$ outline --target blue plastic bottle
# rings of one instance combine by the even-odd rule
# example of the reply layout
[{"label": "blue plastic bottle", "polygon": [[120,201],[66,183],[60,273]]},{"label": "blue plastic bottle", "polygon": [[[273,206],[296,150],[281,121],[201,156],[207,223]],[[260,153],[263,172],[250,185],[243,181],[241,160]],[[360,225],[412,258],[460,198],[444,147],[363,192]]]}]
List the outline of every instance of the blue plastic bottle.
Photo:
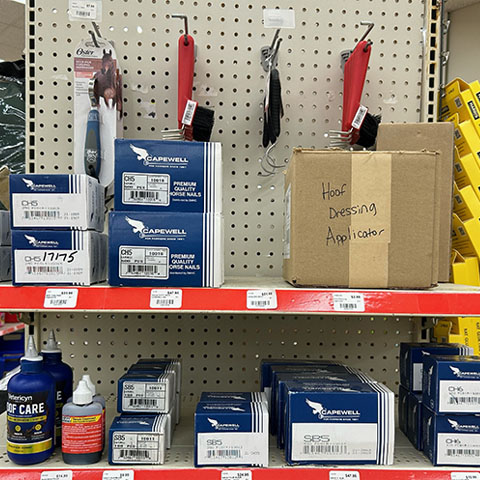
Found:
[{"label": "blue plastic bottle", "polygon": [[54,377],[56,384],[56,409],[55,416],[56,438],[56,444],[61,446],[62,409],[67,400],[72,396],[73,384],[73,372],[71,367],[62,361],[62,353],[56,341],[54,331],[50,330],[49,337],[46,346],[41,351],[44,361],[44,369]]},{"label": "blue plastic bottle", "polygon": [[9,459],[17,464],[24,465],[39,463],[49,458],[54,451],[55,419],[55,379],[44,369],[43,359],[37,352],[33,339],[30,335],[25,356],[21,358],[21,370],[10,379],[7,388],[7,451]]}]

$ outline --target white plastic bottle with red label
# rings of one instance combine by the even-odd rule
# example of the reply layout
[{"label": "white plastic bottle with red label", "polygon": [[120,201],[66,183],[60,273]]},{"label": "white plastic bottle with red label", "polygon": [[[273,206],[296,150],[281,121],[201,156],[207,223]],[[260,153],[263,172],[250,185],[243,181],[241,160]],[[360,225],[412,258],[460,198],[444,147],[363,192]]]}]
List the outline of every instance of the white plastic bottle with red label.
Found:
[{"label": "white plastic bottle with red label", "polygon": [[93,396],[93,401],[101,404],[103,408],[102,413],[102,433],[103,431],[102,446],[103,444],[102,451],[105,446],[105,432],[106,416],[105,412],[106,408],[106,403],[105,399],[102,395],[96,394],[96,386],[92,381],[89,374],[82,375],[82,380],[86,383],[88,387],[91,391]]}]

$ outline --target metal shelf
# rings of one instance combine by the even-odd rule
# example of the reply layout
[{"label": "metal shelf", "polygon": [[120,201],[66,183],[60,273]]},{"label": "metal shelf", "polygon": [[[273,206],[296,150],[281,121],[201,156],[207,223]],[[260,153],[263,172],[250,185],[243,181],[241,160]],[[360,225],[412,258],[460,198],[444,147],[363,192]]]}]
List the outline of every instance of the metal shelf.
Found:
[{"label": "metal shelf", "polygon": [[[222,288],[191,288],[175,289],[181,292],[181,306],[173,308],[150,308],[151,291],[163,289],[122,287],[116,288],[102,285],[89,287],[58,287],[36,286],[13,287],[5,284],[0,286],[0,310],[11,311],[119,311],[151,312],[166,311],[238,313],[260,312],[277,313],[302,313],[343,314],[348,313],[372,315],[413,316],[480,316],[480,288],[475,287],[446,284],[427,290],[361,290],[339,289],[311,289],[295,288],[280,279],[271,277],[255,278],[229,278]],[[44,308],[46,291],[53,288],[78,291],[78,296],[75,304],[69,308],[61,305],[57,308]],[[277,300],[277,308],[247,308],[247,293],[251,290],[273,290]],[[364,302],[364,309],[344,310],[334,303],[333,294],[343,292],[358,293]]]}]

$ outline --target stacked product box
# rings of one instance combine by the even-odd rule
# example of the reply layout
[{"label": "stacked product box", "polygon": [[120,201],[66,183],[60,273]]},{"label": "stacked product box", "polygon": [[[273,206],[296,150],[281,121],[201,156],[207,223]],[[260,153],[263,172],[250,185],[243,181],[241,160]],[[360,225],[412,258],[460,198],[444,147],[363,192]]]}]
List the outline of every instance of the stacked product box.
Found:
[{"label": "stacked product box", "polygon": [[175,428],[179,421],[180,408],[181,365],[178,360],[168,359],[145,358],[132,365],[128,371],[118,380],[117,410],[121,415],[115,418],[111,425],[109,433],[109,462],[113,465],[144,464],[163,464],[165,459],[165,450],[171,447]]},{"label": "stacked product box", "polygon": [[115,211],[110,214],[109,225],[109,284],[116,286],[216,287],[223,283],[223,237],[221,144],[215,143],[117,139],[115,143]]},{"label": "stacked product box", "polygon": [[104,189],[97,180],[87,175],[48,174],[22,174],[10,176],[10,191],[12,242],[13,284],[18,285],[41,284],[76,285],[88,285],[106,280],[107,250],[107,237],[102,234],[104,226]]},{"label": "stacked product box", "polygon": [[0,281],[11,280],[12,275],[11,270],[11,240],[10,217],[10,213],[7,211],[0,211]]},{"label": "stacked product box", "polygon": [[266,395],[262,392],[204,392],[196,408],[194,421],[195,449],[195,466],[224,466],[267,467],[269,456],[269,434],[268,430],[269,416]]},{"label": "stacked product box", "polygon": [[414,446],[419,450],[423,450],[423,435],[422,431],[423,419],[422,395],[424,378],[424,363],[426,359],[436,355],[469,355],[474,351],[470,347],[460,344],[415,343],[401,343],[400,348],[400,382],[398,408],[399,428],[407,437]]}]

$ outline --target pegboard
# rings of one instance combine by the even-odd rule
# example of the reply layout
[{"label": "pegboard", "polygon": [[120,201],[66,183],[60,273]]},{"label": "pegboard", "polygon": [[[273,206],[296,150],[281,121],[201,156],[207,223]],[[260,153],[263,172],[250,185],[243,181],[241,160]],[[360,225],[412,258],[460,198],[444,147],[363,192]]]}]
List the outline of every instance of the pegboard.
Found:
[{"label": "pegboard", "polygon": [[[224,177],[225,261],[226,275],[247,276],[280,276],[282,262],[283,174],[260,177],[262,114],[265,74],[260,64],[260,48],[271,43],[274,30],[263,28],[262,8],[295,8],[296,29],[281,31],[282,42],[279,54],[279,66],[285,113],[282,123],[282,134],[273,154],[279,164],[287,162],[294,146],[323,148],[327,146],[326,131],[340,127],[342,99],[342,73],[340,67],[340,51],[352,48],[365,30],[359,25],[362,20],[373,21],[376,25],[368,37],[374,42],[363,98],[372,113],[382,113],[383,121],[414,122],[420,120],[424,14],[425,2],[416,0],[339,0],[332,2],[313,0],[277,0],[273,3],[233,0],[220,2],[188,0],[103,0],[103,21],[100,25],[103,36],[114,41],[124,73],[125,138],[160,138],[162,128],[174,128],[176,123],[177,42],[183,26],[182,21],[170,18],[172,13],[188,13],[190,31],[197,43],[197,54],[194,98],[201,104],[215,110],[216,121],[212,139],[223,143]],[[87,36],[91,25],[68,21],[67,2],[53,3],[48,0],[27,0],[28,84],[28,147],[27,172],[70,172],[73,162],[73,52],[77,43]]]},{"label": "pegboard", "polygon": [[413,341],[418,331],[418,326],[413,318],[270,315],[231,315],[100,313],[96,314],[68,313],[43,313],[36,318],[36,330],[40,336],[39,343],[45,345],[50,329],[54,329],[66,362],[74,368],[76,381],[88,371],[102,395],[115,395],[118,378],[141,357],[171,357],[182,359],[182,394],[186,405],[194,406],[194,402],[202,391],[259,391],[259,365],[262,358],[290,358],[335,359],[362,370],[397,392],[398,388],[398,349],[400,341]]}]

